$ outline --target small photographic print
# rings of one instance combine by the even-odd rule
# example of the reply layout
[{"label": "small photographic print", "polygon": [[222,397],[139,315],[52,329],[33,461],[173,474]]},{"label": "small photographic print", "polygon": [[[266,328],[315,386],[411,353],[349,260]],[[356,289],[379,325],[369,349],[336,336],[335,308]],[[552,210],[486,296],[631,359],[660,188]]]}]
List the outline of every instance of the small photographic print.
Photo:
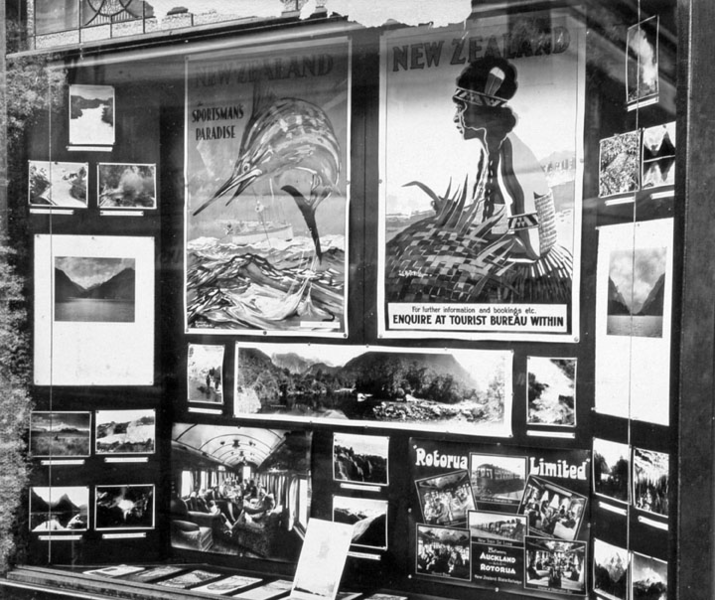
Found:
[{"label": "small photographic print", "polygon": [[610,255],[609,270],[606,335],[656,338],[661,338],[663,334],[663,317],[665,298],[664,296],[668,248],[664,246],[612,251]]},{"label": "small photographic print", "polygon": [[221,595],[227,595],[247,587],[258,583],[263,580],[253,577],[234,575],[199,587],[193,588],[192,591],[208,594]]},{"label": "small photographic print", "polygon": [[97,575],[108,577],[120,577],[131,574],[140,572],[146,569],[143,567],[124,565],[117,565],[115,566],[110,566],[98,569],[89,570],[83,572],[84,574]]},{"label": "small photographic print", "polygon": [[527,523],[525,515],[515,515],[501,512],[499,513],[479,511],[470,511],[468,520],[470,533],[473,542],[494,544],[510,546],[523,546],[527,530]]},{"label": "small photographic print", "polygon": [[630,447],[626,444],[610,441],[598,438],[593,438],[593,479],[594,493],[618,501],[628,503],[629,497]]},{"label": "small photographic print", "polygon": [[90,455],[91,417],[90,412],[55,412],[35,411],[31,413],[30,442],[30,452],[34,458],[55,458],[86,457]]},{"label": "small photographic print", "polygon": [[576,539],[585,512],[586,498],[571,491],[537,477],[530,476],[525,489],[523,499],[517,514],[524,514],[527,518],[529,534],[556,538],[569,541]]},{"label": "small photographic print", "polygon": [[106,146],[115,144],[115,95],[113,86],[97,85],[77,85],[70,85],[69,92],[70,101],[69,130],[69,145],[87,145]]},{"label": "small photographic print", "polygon": [[586,570],[587,566],[585,542],[569,542],[527,537],[526,544],[526,564],[525,587],[532,589],[567,594],[584,595],[586,591]]},{"label": "small photographic print", "polygon": [[527,425],[544,425],[570,427],[576,426],[576,400],[575,389],[577,360],[573,358],[553,358],[528,356],[527,361],[528,382],[527,393],[528,402],[527,419]]},{"label": "small photographic print", "polygon": [[54,320],[60,322],[86,322],[131,323],[135,322],[136,286],[136,260],[132,258],[120,258],[57,256],[55,260],[54,311]]},{"label": "small photographic print", "polygon": [[112,486],[99,485],[95,487],[95,526],[97,530],[117,530],[154,529],[154,485],[134,485]]},{"label": "small photographic print", "polygon": [[417,524],[416,573],[420,575],[426,575],[465,580],[469,580],[471,571],[470,539],[468,530],[424,525]]},{"label": "small photographic print", "polygon": [[668,513],[669,465],[669,454],[633,447],[633,504],[637,509],[667,517]]},{"label": "small photographic print", "polygon": [[657,16],[654,16],[628,28],[627,37],[627,68],[626,72],[627,100],[628,105],[656,98],[659,93],[659,68],[658,45],[659,21]]},{"label": "small photographic print", "polygon": [[333,521],[353,525],[351,546],[379,550],[387,550],[387,520],[388,502],[384,500],[369,499],[340,496],[333,496]]},{"label": "small photographic print", "polygon": [[594,567],[593,589],[599,594],[613,600],[627,600],[628,589],[629,556],[627,550],[605,542],[599,539],[594,539],[593,551],[594,555],[593,561]]},{"label": "small photographic print", "polygon": [[157,209],[156,186],[156,164],[118,164],[100,163],[97,168],[98,178],[98,205],[100,209]]},{"label": "small photographic print", "polygon": [[642,142],[642,188],[654,188],[674,185],[675,181],[676,128],[674,121],[665,124],[643,129]]},{"label": "small photographic print", "polygon": [[241,598],[244,600],[269,600],[284,595],[292,589],[292,582],[287,580],[277,580],[252,589],[232,595],[235,598]]},{"label": "small photographic print", "polygon": [[30,506],[29,525],[32,532],[69,532],[86,531],[88,527],[89,488],[85,486],[54,486],[50,487],[32,487],[30,491]]},{"label": "small photographic print", "polygon": [[187,373],[187,389],[189,402],[223,403],[223,365],[225,349],[224,345],[214,345],[188,344]]},{"label": "small photographic print", "polygon": [[668,585],[667,562],[637,553],[632,552],[632,591],[631,600],[667,600],[668,596]]},{"label": "small photographic print", "polygon": [[620,194],[634,193],[640,189],[640,131],[631,131],[608,138],[600,141],[599,190],[599,197],[603,198]]},{"label": "small photographic print", "polygon": [[198,584],[220,577],[221,575],[218,573],[201,570],[193,570],[159,582],[158,585],[180,589],[185,589]]},{"label": "small photographic print", "polygon": [[96,430],[96,454],[147,454],[155,452],[156,426],[156,415],[153,409],[137,410],[99,410],[95,412]]},{"label": "small photographic print", "polygon": [[470,454],[471,482],[475,500],[479,508],[490,505],[508,505],[517,506],[521,501],[525,487],[526,475],[526,457],[477,454]]},{"label": "small photographic print", "polygon": [[333,433],[333,466],[334,480],[360,484],[366,484],[384,486],[389,484],[388,463],[389,437],[346,433]]},{"label": "small photographic print", "polygon": [[87,208],[87,193],[88,163],[82,163],[39,161],[28,161],[29,165],[28,172],[29,179],[28,183],[29,199],[30,208],[75,208],[82,209]]},{"label": "small photographic print", "polygon": [[464,470],[415,481],[424,521],[426,524],[445,525],[466,524],[469,510],[475,510],[475,505],[468,471]]}]

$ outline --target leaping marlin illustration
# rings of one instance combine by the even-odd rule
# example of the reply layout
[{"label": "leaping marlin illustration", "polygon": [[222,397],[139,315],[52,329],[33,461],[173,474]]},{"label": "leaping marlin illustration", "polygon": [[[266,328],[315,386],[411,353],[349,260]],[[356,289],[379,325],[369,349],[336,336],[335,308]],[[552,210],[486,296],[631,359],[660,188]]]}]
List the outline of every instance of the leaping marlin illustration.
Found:
[{"label": "leaping marlin illustration", "polygon": [[285,97],[277,98],[262,93],[260,84],[257,84],[254,93],[252,114],[243,133],[238,156],[229,179],[222,184],[210,199],[203,203],[193,214],[197,215],[221,197],[233,191],[226,205],[243,193],[251,184],[261,179],[273,180],[282,174],[292,170],[304,171],[313,175],[308,198],[292,185],[284,185],[281,189],[293,197],[305,221],[313,239],[318,259],[322,259],[320,240],[315,217],[315,211],[319,204],[334,192],[339,192],[337,185],[340,173],[340,147],[329,118],[322,108],[305,100]]}]

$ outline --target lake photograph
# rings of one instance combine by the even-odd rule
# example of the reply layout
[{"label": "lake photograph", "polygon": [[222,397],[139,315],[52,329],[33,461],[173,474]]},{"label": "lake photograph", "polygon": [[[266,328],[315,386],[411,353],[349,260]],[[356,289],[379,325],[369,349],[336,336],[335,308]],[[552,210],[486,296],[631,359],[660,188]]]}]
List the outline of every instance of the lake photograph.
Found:
[{"label": "lake photograph", "polygon": [[54,304],[54,321],[131,323],[135,321],[136,285],[136,267],[134,258],[83,257],[66,256],[55,258]]},{"label": "lake photograph", "polygon": [[609,266],[607,317],[606,335],[659,338],[663,336],[663,319],[667,250],[665,246],[658,247],[617,250],[611,252]]}]

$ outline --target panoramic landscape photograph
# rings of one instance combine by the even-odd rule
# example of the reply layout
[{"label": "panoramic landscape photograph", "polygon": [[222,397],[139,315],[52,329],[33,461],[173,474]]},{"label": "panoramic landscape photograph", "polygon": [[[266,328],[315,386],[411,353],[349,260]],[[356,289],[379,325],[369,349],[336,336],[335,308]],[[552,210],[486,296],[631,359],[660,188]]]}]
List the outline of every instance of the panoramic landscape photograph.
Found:
[{"label": "panoramic landscape photograph", "polygon": [[310,420],[317,419],[368,421],[373,424],[475,434],[507,435],[510,431],[512,394],[511,389],[512,356],[511,352],[469,350],[403,349],[357,346],[333,346],[314,344],[294,345],[288,353],[282,345],[237,343],[234,416]]}]

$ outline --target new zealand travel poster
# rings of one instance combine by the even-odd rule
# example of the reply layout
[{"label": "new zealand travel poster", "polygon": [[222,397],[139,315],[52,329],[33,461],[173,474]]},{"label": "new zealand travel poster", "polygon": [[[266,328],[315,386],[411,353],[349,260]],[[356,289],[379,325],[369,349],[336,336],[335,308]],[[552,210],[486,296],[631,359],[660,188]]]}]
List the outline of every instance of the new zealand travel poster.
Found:
[{"label": "new zealand travel poster", "polygon": [[154,373],[154,239],[145,237],[50,235],[35,235],[35,384],[43,385],[152,385]]},{"label": "new zealand travel poster", "polygon": [[672,288],[672,219],[650,221],[600,227],[597,272],[595,388],[595,409],[601,413],[666,425],[669,421],[669,386]]},{"label": "new zealand travel poster", "polygon": [[349,117],[350,95],[349,44],[336,42],[266,49],[257,54],[230,52],[187,60],[186,161],[187,183],[185,289],[186,329],[188,333],[298,335],[303,336],[344,337],[347,333],[347,220],[349,212]]},{"label": "new zealand travel poster", "polygon": [[427,430],[462,434],[506,436],[511,434],[512,388],[512,352],[505,351],[421,349],[309,344],[292,345],[289,349],[279,344],[246,344],[238,342],[236,346],[234,413],[235,417],[308,421],[321,420],[334,423],[359,422],[364,425]]},{"label": "new zealand travel poster", "polygon": [[581,221],[584,57],[582,28],[566,16],[555,11],[510,19],[485,19],[458,29],[387,32],[383,38],[380,154],[379,271],[383,279],[378,282],[379,333],[385,337],[404,338],[430,337],[476,339],[572,341],[577,337]]}]

